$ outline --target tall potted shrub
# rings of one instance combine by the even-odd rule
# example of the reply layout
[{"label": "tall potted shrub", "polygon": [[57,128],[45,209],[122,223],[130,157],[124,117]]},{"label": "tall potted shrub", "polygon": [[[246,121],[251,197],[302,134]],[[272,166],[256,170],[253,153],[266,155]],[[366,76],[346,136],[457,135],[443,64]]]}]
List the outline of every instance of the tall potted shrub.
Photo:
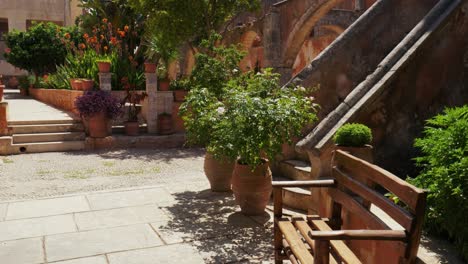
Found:
[{"label": "tall potted shrub", "polygon": [[100,90],[98,91],[88,91],[83,95],[77,98],[75,102],[75,106],[82,117],[88,121],[89,136],[95,138],[103,138],[110,135],[108,127],[109,121],[121,114],[121,106],[120,101],[109,92]]},{"label": "tall potted shrub", "polygon": [[365,125],[356,123],[352,123],[350,124],[346,124],[339,128],[333,138],[336,148],[344,151],[348,152],[353,155],[369,162],[373,162],[372,146],[370,144],[372,141],[372,132],[370,128]]},{"label": "tall potted shrub", "polygon": [[307,95],[307,90],[301,87],[281,88],[279,81],[279,75],[272,73],[270,68],[261,73],[248,73],[229,82],[226,88],[227,92],[222,101],[222,114],[220,120],[214,129],[213,152],[222,154],[232,158],[237,158],[232,179],[232,188],[237,202],[240,206],[243,213],[249,215],[255,215],[262,214],[269,200],[272,190],[269,163],[274,157],[280,153],[284,142],[300,135],[302,128],[316,119],[316,106]]},{"label": "tall potted shrub", "polygon": [[222,46],[216,46],[215,43],[220,39],[220,35],[212,35],[209,39],[202,42],[203,51],[197,54],[195,58],[195,66],[188,80],[188,84],[190,90],[185,98],[185,102],[181,104],[180,111],[180,115],[184,122],[188,143],[194,145],[206,147],[207,150],[204,162],[204,171],[210,183],[211,190],[222,192],[231,190],[231,181],[235,158],[226,156],[221,153],[215,152],[216,146],[213,144],[214,140],[214,130],[219,122],[223,112],[223,104],[220,102],[223,98],[226,90],[224,89],[228,81],[239,76],[240,72],[238,68],[239,63],[245,54],[237,47],[233,46],[229,47]]}]

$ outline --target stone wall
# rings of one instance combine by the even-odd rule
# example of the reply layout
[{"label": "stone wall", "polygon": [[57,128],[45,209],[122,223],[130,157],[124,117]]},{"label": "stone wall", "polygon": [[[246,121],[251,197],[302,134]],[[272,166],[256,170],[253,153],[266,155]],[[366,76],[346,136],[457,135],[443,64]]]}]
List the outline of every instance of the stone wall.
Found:
[{"label": "stone wall", "polygon": [[414,138],[421,136],[425,120],[442,112],[445,107],[453,107],[468,104],[468,37],[468,1],[464,0],[465,4],[450,20],[447,25],[441,29],[422,47],[418,50],[416,56],[397,76],[387,88],[385,93],[363,112],[359,114],[358,121],[368,124],[372,128],[374,136],[375,155],[376,163],[400,176],[414,175],[415,171],[412,158],[419,154],[413,146]]}]

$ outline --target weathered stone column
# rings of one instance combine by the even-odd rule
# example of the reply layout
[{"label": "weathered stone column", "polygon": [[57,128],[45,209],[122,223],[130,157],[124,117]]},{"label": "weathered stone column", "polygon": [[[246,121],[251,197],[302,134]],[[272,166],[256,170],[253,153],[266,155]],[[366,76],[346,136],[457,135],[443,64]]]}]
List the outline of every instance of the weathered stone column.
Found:
[{"label": "weathered stone column", "polygon": [[99,76],[99,80],[100,90],[109,91],[113,90],[112,89],[112,73],[101,73],[100,71]]},{"label": "weathered stone column", "polygon": [[148,96],[147,99],[147,108],[146,106],[147,114],[146,113],[147,121],[147,125],[148,133],[153,134],[157,133],[157,118],[158,114],[157,109],[157,88],[158,90],[157,83],[157,74],[155,73],[145,73],[146,79],[146,92]]},{"label": "weathered stone column", "polygon": [[280,20],[280,15],[278,9],[273,6],[265,16],[263,27],[264,34],[263,38],[264,44],[264,66],[274,68],[280,66],[281,49]]}]

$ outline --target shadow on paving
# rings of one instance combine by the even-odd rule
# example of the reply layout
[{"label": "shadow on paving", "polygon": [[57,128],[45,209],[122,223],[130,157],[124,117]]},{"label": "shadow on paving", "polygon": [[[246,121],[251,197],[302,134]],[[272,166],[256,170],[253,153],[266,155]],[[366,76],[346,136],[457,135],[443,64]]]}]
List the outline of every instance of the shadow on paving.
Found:
[{"label": "shadow on paving", "polygon": [[68,152],[65,154],[72,156],[97,155],[105,159],[125,160],[130,159],[136,159],[146,161],[163,161],[167,162],[178,159],[195,158],[203,158],[205,154],[205,151],[201,149],[188,148],[186,149],[175,148],[173,149],[119,149],[98,151],[76,152]]},{"label": "shadow on paving", "polygon": [[194,245],[207,262],[224,263],[242,261],[248,261],[271,260],[273,256],[272,239],[272,230],[269,225],[270,216],[266,213],[262,216],[254,217],[245,216],[239,212],[235,203],[232,193],[215,193],[208,190],[197,192],[185,192],[174,194],[175,202],[168,206],[162,208],[170,215],[171,219],[166,225],[155,227],[158,229],[169,230],[179,237],[183,242],[189,242]]},{"label": "shadow on paving", "polygon": [[434,254],[439,262],[437,263],[446,264],[461,264],[465,263],[461,258],[461,257],[457,252],[453,245],[446,240],[425,234],[421,239],[421,246],[430,252],[431,255]]}]

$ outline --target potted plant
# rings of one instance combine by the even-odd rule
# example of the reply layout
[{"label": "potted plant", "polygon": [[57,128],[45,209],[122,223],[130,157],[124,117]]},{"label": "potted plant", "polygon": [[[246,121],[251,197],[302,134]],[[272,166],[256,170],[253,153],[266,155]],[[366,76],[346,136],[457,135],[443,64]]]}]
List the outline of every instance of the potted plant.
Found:
[{"label": "potted plant", "polygon": [[108,127],[109,121],[121,114],[121,106],[120,101],[109,92],[100,90],[98,91],[88,91],[84,94],[76,98],[75,106],[82,117],[88,121],[88,130],[90,137],[97,138],[103,138],[110,135]]},{"label": "potted plant", "polygon": [[168,68],[165,66],[167,65],[160,65],[158,68],[157,72],[158,76],[158,90],[161,91],[169,91],[170,89],[170,84],[171,82],[169,78],[168,77]]},{"label": "potted plant", "polygon": [[350,124],[346,124],[339,128],[333,138],[336,148],[350,153],[355,156],[365,160],[369,162],[373,162],[373,158],[372,151],[373,149],[371,145],[369,145],[372,141],[372,132],[370,128],[365,125],[356,123],[352,123]]},{"label": "potted plant", "polygon": [[82,90],[87,91],[92,90],[94,87],[94,80],[90,79],[82,78],[80,80],[81,82]]},{"label": "potted plant", "polygon": [[158,127],[158,133],[162,135],[166,135],[174,133],[173,132],[172,115],[169,113],[164,112],[158,115],[158,123],[157,121]]},{"label": "potted plant", "polygon": [[267,69],[263,72],[255,73],[251,72],[229,81],[226,87],[226,94],[221,101],[223,105],[223,114],[213,132],[213,151],[228,157],[237,158],[232,178],[232,188],[237,202],[244,214],[249,215],[256,215],[263,214],[270,197],[272,189],[269,162],[274,159],[276,155],[280,154],[284,142],[300,135],[302,129],[316,119],[316,107],[311,98],[307,97],[307,89],[299,87],[281,88],[278,74],[274,74],[271,69]]},{"label": "potted plant", "polygon": [[130,83],[129,78],[127,77],[122,79],[122,85],[124,86],[126,93],[126,97],[123,99],[122,104],[123,107],[127,107],[128,111],[128,119],[125,123],[125,134],[129,136],[138,136],[139,132],[139,128],[138,115],[141,110],[141,105],[139,105],[147,96],[146,92],[137,93],[136,89],[137,85]]},{"label": "potted plant", "polygon": [[177,102],[183,102],[188,93],[190,85],[190,83],[188,79],[178,79],[171,81],[169,89],[174,92],[174,100]]},{"label": "potted plant", "polygon": [[214,131],[223,116],[223,105],[221,101],[225,92],[224,87],[229,80],[237,77],[240,73],[238,66],[245,54],[235,46],[227,47],[215,44],[220,40],[220,36],[215,34],[210,37],[210,39],[202,42],[203,50],[196,55],[195,62],[195,66],[187,82],[187,86],[191,88],[179,109],[179,114],[183,119],[188,145],[202,146],[206,148],[206,153],[204,163],[204,171],[210,183],[211,190],[220,192],[231,191],[232,174],[236,157],[229,157],[218,151],[214,139]]},{"label": "potted plant", "polygon": [[96,60],[97,64],[98,64],[98,68],[100,73],[109,73],[111,68],[111,60],[108,58],[104,58]]}]

